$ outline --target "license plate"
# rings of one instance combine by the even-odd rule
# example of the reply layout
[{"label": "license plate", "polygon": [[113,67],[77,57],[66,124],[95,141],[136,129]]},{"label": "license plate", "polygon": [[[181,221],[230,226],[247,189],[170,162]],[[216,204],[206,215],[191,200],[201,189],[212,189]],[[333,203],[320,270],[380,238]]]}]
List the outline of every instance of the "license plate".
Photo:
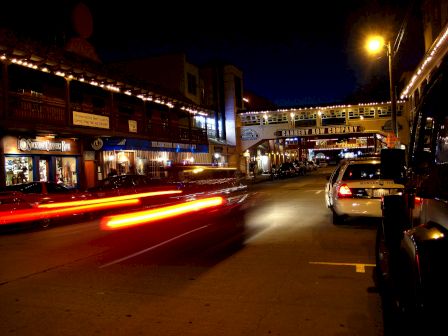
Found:
[{"label": "license plate", "polygon": [[373,195],[371,195],[375,198],[379,198],[390,194],[390,190],[388,189],[373,189]]},{"label": "license plate", "polygon": [[379,189],[369,189],[371,190],[366,189],[367,193],[370,197],[377,198],[384,197],[382,196],[390,195],[401,194],[402,190],[402,189],[393,188],[391,189],[377,188]]},{"label": "license plate", "polygon": [[381,185],[379,186],[386,185],[390,185],[395,183],[394,181],[390,180],[380,180],[382,181],[374,180],[366,180],[358,182],[362,185]]}]

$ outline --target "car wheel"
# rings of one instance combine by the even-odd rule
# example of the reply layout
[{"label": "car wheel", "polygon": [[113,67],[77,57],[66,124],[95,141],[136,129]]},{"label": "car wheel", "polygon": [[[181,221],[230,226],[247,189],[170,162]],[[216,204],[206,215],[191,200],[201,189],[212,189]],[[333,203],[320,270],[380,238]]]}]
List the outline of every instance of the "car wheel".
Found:
[{"label": "car wheel", "polygon": [[41,220],[38,223],[38,225],[43,229],[47,229],[50,225],[50,221],[51,223],[50,219],[46,218]]}]

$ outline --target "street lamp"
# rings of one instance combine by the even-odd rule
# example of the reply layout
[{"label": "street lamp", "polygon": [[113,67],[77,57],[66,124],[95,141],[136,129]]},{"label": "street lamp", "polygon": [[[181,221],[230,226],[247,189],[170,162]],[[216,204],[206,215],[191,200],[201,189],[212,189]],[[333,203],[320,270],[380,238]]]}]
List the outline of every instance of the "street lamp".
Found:
[{"label": "street lamp", "polygon": [[397,116],[396,109],[396,97],[394,88],[393,65],[393,53],[390,40],[386,43],[384,39],[380,36],[374,36],[369,38],[367,42],[366,47],[369,52],[373,54],[381,52],[381,50],[385,50],[388,58],[389,78],[389,84],[391,104],[391,115],[392,131],[396,138],[398,138]]}]

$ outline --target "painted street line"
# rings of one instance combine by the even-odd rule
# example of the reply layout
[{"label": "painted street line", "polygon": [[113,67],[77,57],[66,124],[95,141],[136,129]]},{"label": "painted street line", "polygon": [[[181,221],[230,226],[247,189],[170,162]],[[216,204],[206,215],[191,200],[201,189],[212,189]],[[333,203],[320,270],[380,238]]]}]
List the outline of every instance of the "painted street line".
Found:
[{"label": "painted street line", "polygon": [[110,262],[103,265],[99,266],[99,268],[104,268],[121,262],[127,260],[155,249],[166,244],[193,233],[200,230],[204,229],[210,225],[205,225],[197,228],[179,235],[167,240],[155,245],[127,256],[121,258]]},{"label": "painted street line", "polygon": [[373,267],[377,266],[374,264],[354,263],[346,263],[328,262],[309,262],[309,264],[323,265],[340,266],[354,266],[357,273],[365,273],[365,268],[368,267]]}]

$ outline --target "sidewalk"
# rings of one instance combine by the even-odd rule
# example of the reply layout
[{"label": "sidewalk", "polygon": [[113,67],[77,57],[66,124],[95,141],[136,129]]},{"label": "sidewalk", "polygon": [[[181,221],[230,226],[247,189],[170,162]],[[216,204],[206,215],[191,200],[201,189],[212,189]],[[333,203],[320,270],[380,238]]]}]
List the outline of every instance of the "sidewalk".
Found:
[{"label": "sidewalk", "polygon": [[252,176],[246,176],[245,179],[247,184],[254,184],[266,181],[268,181],[272,180],[272,178],[271,174],[262,174],[260,175],[256,175],[256,177]]}]

